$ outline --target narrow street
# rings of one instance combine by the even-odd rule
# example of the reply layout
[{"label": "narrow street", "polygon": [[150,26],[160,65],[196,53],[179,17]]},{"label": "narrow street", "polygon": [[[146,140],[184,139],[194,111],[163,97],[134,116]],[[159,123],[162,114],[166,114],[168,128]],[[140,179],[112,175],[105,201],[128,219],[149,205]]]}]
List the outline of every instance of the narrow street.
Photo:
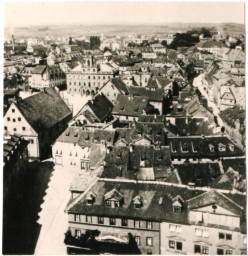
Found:
[{"label": "narrow street", "polygon": [[208,107],[211,107],[213,109],[213,113],[217,118],[218,123],[220,127],[224,126],[224,124],[222,120],[219,115],[220,111],[214,102],[213,102],[209,100],[209,96],[206,89],[205,91],[204,89],[204,85],[202,81],[203,81],[205,74],[203,73],[196,77],[193,82],[193,86],[196,88],[198,88],[202,95],[207,99],[208,103]]}]

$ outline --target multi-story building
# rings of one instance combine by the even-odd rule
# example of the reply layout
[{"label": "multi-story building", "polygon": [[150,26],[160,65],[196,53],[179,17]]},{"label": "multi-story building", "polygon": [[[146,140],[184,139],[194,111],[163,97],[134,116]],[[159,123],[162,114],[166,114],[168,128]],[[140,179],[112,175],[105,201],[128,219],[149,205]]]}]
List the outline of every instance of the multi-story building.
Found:
[{"label": "multi-story building", "polygon": [[[236,254],[246,254],[246,246],[245,209],[246,195],[225,193],[215,190],[190,189],[185,186],[173,185],[166,183],[117,180],[98,179],[82,194],[70,202],[67,207],[69,232],[65,235],[68,252],[72,246],[77,250],[87,249],[93,253],[111,253],[111,247],[105,247],[106,243],[111,242],[120,246],[127,245],[129,249],[126,254],[138,253],[145,254],[215,254],[219,255]],[[82,239],[90,232],[95,234],[90,240]]]},{"label": "multi-story building", "polygon": [[54,88],[46,88],[44,91],[13,103],[10,106],[4,117],[4,130],[11,134],[17,133],[23,136],[23,138],[30,142],[28,146],[28,150],[29,158],[34,159],[38,159],[47,156],[51,153],[51,145],[60,134],[64,131],[67,126],[67,122],[69,122],[72,117],[72,113],[66,104],[55,90]]},{"label": "multi-story building", "polygon": [[32,71],[32,75],[28,79],[29,83],[32,88],[43,89],[45,88],[58,86],[65,85],[66,82],[66,78],[65,74],[62,70],[58,65],[49,66],[45,65],[37,65]]},{"label": "multi-story building", "polygon": [[111,79],[114,77],[114,73],[112,70],[108,71],[101,71],[99,67],[100,66],[97,66],[92,56],[91,57],[87,57],[84,64],[80,64],[66,74],[67,86],[67,92],[72,95],[78,94],[81,95],[95,95],[101,87]]}]

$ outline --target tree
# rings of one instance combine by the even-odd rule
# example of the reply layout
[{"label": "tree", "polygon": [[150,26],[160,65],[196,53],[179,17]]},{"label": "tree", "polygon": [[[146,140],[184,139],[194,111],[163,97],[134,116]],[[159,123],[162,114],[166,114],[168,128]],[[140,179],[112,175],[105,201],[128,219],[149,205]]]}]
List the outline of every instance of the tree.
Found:
[{"label": "tree", "polygon": [[100,37],[96,36],[91,36],[90,39],[90,49],[92,50],[99,49],[101,42],[100,41]]},{"label": "tree", "polygon": [[167,47],[167,42],[168,41],[164,40],[160,43],[164,46]]}]

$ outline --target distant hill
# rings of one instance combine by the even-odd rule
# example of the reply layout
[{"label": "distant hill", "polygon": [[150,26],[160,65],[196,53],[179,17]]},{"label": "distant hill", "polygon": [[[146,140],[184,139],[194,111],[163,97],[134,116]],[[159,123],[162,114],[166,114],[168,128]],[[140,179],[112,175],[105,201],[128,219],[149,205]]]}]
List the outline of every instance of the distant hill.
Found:
[{"label": "distant hill", "polygon": [[26,38],[30,37],[30,35],[38,37],[45,37],[46,35],[61,36],[80,36],[84,35],[88,36],[93,35],[101,35],[102,33],[106,36],[115,35],[125,36],[131,34],[142,34],[153,35],[182,32],[196,28],[203,27],[208,28],[212,30],[220,31],[225,34],[236,35],[245,33],[245,27],[243,24],[227,23],[220,24],[206,23],[170,23],[166,24],[161,24],[151,25],[143,24],[139,25],[125,24],[110,25],[106,24],[100,25],[86,25],[82,24],[72,25],[51,25],[47,27],[41,26],[22,28],[24,27],[12,29],[5,28],[5,37],[7,37],[14,33],[15,38]]}]

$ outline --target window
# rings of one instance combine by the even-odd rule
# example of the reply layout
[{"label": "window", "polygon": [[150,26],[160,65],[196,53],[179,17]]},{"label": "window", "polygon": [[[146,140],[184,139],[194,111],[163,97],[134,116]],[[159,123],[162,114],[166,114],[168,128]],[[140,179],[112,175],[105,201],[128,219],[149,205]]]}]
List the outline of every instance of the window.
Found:
[{"label": "window", "polygon": [[90,216],[86,215],[86,223],[92,223],[92,216]]},{"label": "window", "polygon": [[195,244],[197,245],[194,245],[194,253],[197,254],[208,254],[209,250],[210,249],[206,246],[203,246],[199,245]]},{"label": "window", "polygon": [[134,220],[134,227],[136,228],[140,228],[140,221],[136,220]]},{"label": "window", "polygon": [[112,225],[116,225],[116,219],[114,218],[110,218],[109,222],[111,226]]},{"label": "window", "polygon": [[169,240],[169,248],[174,249],[175,249],[175,241]]},{"label": "window", "polygon": [[81,231],[79,230],[75,230],[75,235],[76,237],[80,237],[81,235]]},{"label": "window", "polygon": [[176,242],[176,249],[178,250],[182,250],[182,242]]},{"label": "window", "polygon": [[76,214],[75,213],[74,218],[75,222],[80,222],[81,220],[80,215]]},{"label": "window", "polygon": [[15,113],[15,109],[12,109],[12,113]]},{"label": "window", "polygon": [[195,235],[199,237],[209,237],[209,234],[208,230],[207,230],[196,228],[195,231]]},{"label": "window", "polygon": [[27,129],[24,127],[22,127],[22,130],[25,131]]},{"label": "window", "polygon": [[18,117],[18,121],[21,121],[21,119],[22,118]]},{"label": "window", "polygon": [[171,224],[169,225],[169,229],[172,233],[173,232],[181,233],[182,231],[182,226]]},{"label": "window", "polygon": [[194,253],[198,253],[201,254],[201,246],[199,245],[195,245],[194,248]]},{"label": "window", "polygon": [[151,221],[147,221],[146,224],[146,228],[148,229],[152,229],[152,222]]},{"label": "window", "polygon": [[10,117],[7,117],[7,121],[10,121]]},{"label": "window", "polygon": [[232,250],[226,250],[226,255],[232,255]]},{"label": "window", "polygon": [[4,130],[7,130],[7,128],[8,127],[4,126]]},{"label": "window", "polygon": [[208,254],[209,252],[209,248],[206,246],[202,246],[202,254]]},{"label": "window", "polygon": [[104,217],[98,217],[98,224],[104,224]]},{"label": "window", "polygon": [[128,226],[128,219],[124,218],[122,218],[122,226]]},{"label": "window", "polygon": [[232,240],[232,234],[220,233],[219,234],[219,239],[230,240]]},{"label": "window", "polygon": [[13,118],[13,122],[16,122],[15,118]]},{"label": "window", "polygon": [[17,131],[17,129],[15,128],[12,130]]},{"label": "window", "polygon": [[153,241],[152,237],[147,237],[146,240],[146,245],[149,246],[153,246]]},{"label": "window", "polygon": [[180,213],[181,211],[181,207],[179,206],[174,205],[173,208],[173,212],[176,213]]},{"label": "window", "polygon": [[219,248],[217,248],[217,255],[224,255],[224,250]]},{"label": "window", "polygon": [[140,236],[134,236],[134,238],[136,242],[137,245],[140,245]]}]

